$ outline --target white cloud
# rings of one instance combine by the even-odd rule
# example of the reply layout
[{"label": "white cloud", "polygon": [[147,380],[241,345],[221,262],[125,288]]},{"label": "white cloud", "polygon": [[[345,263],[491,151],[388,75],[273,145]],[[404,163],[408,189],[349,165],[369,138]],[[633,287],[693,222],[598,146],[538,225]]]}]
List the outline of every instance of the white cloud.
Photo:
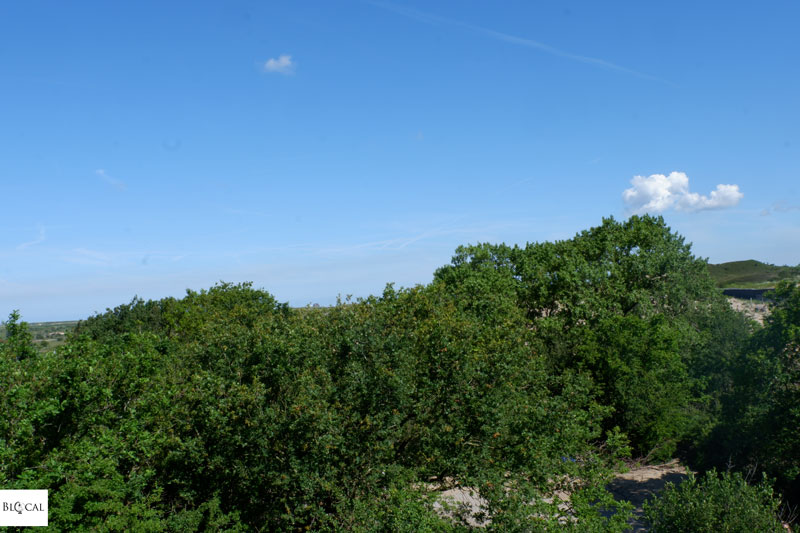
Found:
[{"label": "white cloud", "polygon": [[774,212],[775,213],[787,213],[795,211],[800,211],[800,205],[796,205],[790,204],[784,201],[780,201],[773,204],[770,208],[766,208],[762,210],[761,215],[766,216],[770,215]]},{"label": "white cloud", "polygon": [[272,72],[286,75],[294,73],[295,64],[292,60],[291,55],[280,55],[277,59],[273,58],[268,59],[263,65],[263,70],[266,72]]},{"label": "white cloud", "polygon": [[123,181],[108,175],[104,169],[95,169],[95,174],[108,184],[113,186],[119,190],[126,190],[126,185]]},{"label": "white cloud", "polygon": [[658,213],[671,209],[679,211],[690,212],[731,207],[736,206],[743,197],[738,185],[720,184],[707,196],[689,191],[689,178],[684,172],[673,172],[668,175],[658,174],[647,176],[634,176],[631,181],[632,187],[625,190],[622,195],[625,205],[631,214]]}]

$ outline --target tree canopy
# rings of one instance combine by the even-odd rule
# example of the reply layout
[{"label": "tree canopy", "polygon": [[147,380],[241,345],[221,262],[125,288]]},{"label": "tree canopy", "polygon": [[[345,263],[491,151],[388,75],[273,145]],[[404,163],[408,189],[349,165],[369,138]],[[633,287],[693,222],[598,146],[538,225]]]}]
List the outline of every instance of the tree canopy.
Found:
[{"label": "tree canopy", "polygon": [[[178,298],[147,301],[138,298],[81,322],[63,346],[45,353],[34,349],[18,314],[11,313],[0,349],[0,410],[13,415],[0,418],[0,486],[50,489],[50,522],[54,530],[243,531],[461,531],[477,518],[435,512],[433,488],[455,483],[478,491],[489,529],[500,531],[623,531],[629,506],[615,502],[605,487],[620,457],[643,456],[661,460],[679,453],[699,465],[719,466],[721,449],[745,465],[758,464],[787,487],[797,479],[797,355],[800,290],[787,284],[777,291],[779,304],[763,331],[732,310],[714,287],[704,262],[659,218],[643,216],[620,222],[610,218],[568,240],[515,246],[484,244],[460,247],[451,263],[437,270],[430,285],[396,290],[390,283],[382,294],[323,308],[292,309],[251,284],[222,284]],[[743,442],[731,437],[739,430],[749,435]],[[553,495],[570,493],[565,503]]]}]

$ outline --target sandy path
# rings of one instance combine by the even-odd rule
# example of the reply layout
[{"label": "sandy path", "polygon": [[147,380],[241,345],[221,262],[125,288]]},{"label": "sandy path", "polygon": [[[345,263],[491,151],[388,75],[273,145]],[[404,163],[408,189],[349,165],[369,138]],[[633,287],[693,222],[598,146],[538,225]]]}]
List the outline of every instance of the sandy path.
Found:
[{"label": "sandy path", "polygon": [[642,507],[645,501],[662,490],[669,481],[677,485],[687,477],[685,467],[681,466],[676,459],[666,464],[635,467],[628,472],[620,474],[608,485],[608,489],[618,501],[630,501],[634,506],[635,519],[631,523],[632,531],[636,533],[648,531],[642,519],[643,511]]}]

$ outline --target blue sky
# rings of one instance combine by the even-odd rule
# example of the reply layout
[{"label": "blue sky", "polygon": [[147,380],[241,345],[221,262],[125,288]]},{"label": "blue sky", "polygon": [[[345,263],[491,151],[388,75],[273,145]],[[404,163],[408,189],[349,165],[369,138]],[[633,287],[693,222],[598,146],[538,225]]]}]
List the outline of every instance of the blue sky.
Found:
[{"label": "blue sky", "polygon": [[714,262],[753,258],[777,264],[800,264],[800,43],[798,2],[539,2],[521,1],[151,2],[30,2],[0,3],[0,315],[17,308],[28,321],[79,319],[139,296],[157,298],[209,287],[218,281],[250,281],[293,305],[334,303],[336,296],[378,294],[388,281],[404,287],[427,282],[459,244],[482,242],[520,243],[568,238],[612,215],[621,220],[633,213],[657,213],[694,245],[693,252]]}]

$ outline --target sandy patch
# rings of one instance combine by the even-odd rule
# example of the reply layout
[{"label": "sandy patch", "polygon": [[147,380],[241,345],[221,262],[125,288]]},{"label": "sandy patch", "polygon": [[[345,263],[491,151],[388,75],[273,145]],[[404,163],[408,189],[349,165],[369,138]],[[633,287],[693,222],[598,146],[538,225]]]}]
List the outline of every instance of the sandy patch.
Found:
[{"label": "sandy patch", "polygon": [[763,324],[770,311],[769,304],[763,301],[755,300],[748,300],[729,297],[728,300],[732,308],[737,311],[743,313],[748,317],[762,324]]},{"label": "sandy patch", "polygon": [[[686,478],[686,469],[676,460],[664,464],[632,467],[628,472],[618,474],[607,488],[618,501],[630,501],[634,506],[634,517],[631,522],[631,531],[638,533],[648,531],[643,520],[643,503],[649,498],[661,491],[668,482],[678,484]],[[429,489],[441,491],[434,507],[441,516],[454,517],[465,517],[468,524],[473,527],[483,527],[489,524],[489,519],[485,517],[487,503],[473,487],[454,486],[453,479],[443,485],[429,484]],[[562,501],[568,501],[570,495],[560,492],[556,496]]]}]

